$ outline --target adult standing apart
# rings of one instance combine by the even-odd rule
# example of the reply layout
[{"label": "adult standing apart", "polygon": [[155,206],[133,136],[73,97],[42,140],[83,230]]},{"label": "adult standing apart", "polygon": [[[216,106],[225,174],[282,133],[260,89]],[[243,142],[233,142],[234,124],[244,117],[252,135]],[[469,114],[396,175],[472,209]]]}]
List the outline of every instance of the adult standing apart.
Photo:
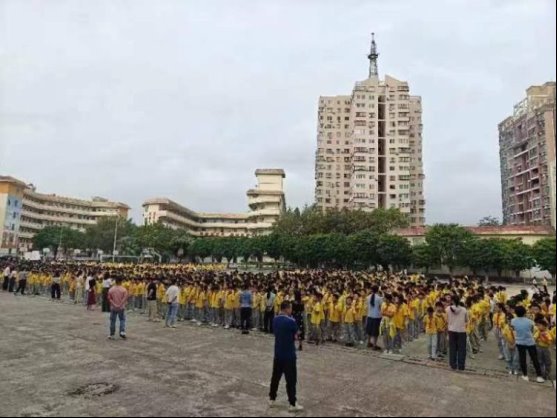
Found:
[{"label": "adult standing apart", "polygon": [[52,301],[58,300],[58,302],[61,298],[61,276],[59,272],[55,271],[52,278],[51,289],[51,297]]},{"label": "adult standing apart", "polygon": [[97,280],[94,275],[91,275],[88,280],[88,287],[89,289],[87,293],[87,310],[89,311],[93,311],[97,302],[96,299],[96,288]]},{"label": "adult standing apart", "polygon": [[452,305],[446,308],[448,319],[449,341],[449,349],[450,367],[454,370],[464,371],[465,369],[467,346],[467,334],[466,332],[468,320],[468,313],[465,307],[463,307],[459,297],[455,295],[452,299]]},{"label": "adult standing apart", "polygon": [[295,343],[298,330],[295,320],[291,317],[292,313],[292,306],[290,302],[286,301],[280,305],[280,314],[273,319],[273,327],[275,338],[275,350],[269,398],[270,396],[269,406],[272,408],[276,406],[276,402],[280,380],[284,374],[286,382],[286,388],[290,405],[289,412],[299,412],[303,411],[303,407],[297,404],[296,392],[297,378],[297,360]]},{"label": "adult standing apart", "polygon": [[253,304],[253,295],[249,285],[246,281],[240,296],[240,311],[241,329],[243,335],[248,335],[251,327],[252,312]]},{"label": "adult standing apart", "polygon": [[26,267],[25,269],[25,265],[20,271],[18,274],[18,285],[17,289],[14,294],[15,297],[20,291],[22,296],[23,294],[24,296],[27,283],[28,273]]},{"label": "adult standing apart", "polygon": [[534,332],[535,324],[533,321],[526,317],[526,309],[522,306],[517,306],[515,310],[516,316],[518,316],[511,321],[511,326],[515,333],[516,339],[516,345],[519,355],[519,360],[522,373],[522,379],[528,382],[527,352],[530,357],[534,366],[537,376],[537,382],[542,383],[546,382],[543,378],[537,352],[536,343],[534,339]]},{"label": "adult standing apart", "polygon": [[102,312],[112,312],[109,299],[108,297],[109,291],[112,285],[112,281],[108,272],[106,272],[103,279],[102,286]]},{"label": "adult standing apart", "polygon": [[166,316],[165,327],[176,329],[176,318],[178,310],[178,301],[180,290],[176,284],[176,280],[172,280],[171,285],[167,290],[165,296],[166,301],[168,306],[168,311]]},{"label": "adult standing apart", "polygon": [[11,269],[9,265],[7,265],[3,271],[3,280],[2,289],[3,291],[7,291],[9,286],[10,275],[11,273]]},{"label": "adult standing apart", "polygon": [[12,294],[15,290],[16,283],[17,277],[17,268],[15,265],[13,269],[11,269],[8,287],[8,291]]},{"label": "adult standing apart", "polygon": [[297,337],[298,339],[299,345],[298,347],[299,351],[303,351],[303,342],[305,339],[305,306],[302,299],[302,295],[301,291],[297,290],[294,296],[294,301],[292,305],[292,315],[295,321],[298,328],[298,333]]},{"label": "adult standing apart", "polygon": [[79,271],[76,278],[76,287],[74,304],[83,303],[84,293],[84,279],[83,272]]},{"label": "adult standing apart", "polygon": [[149,318],[148,321],[153,322],[158,322],[157,313],[157,284],[155,280],[150,280],[149,284],[147,287],[147,304],[148,314]]},{"label": "adult standing apart", "polygon": [[368,305],[368,316],[366,324],[366,332],[369,338],[368,341],[368,348],[371,348],[376,351],[382,351],[381,347],[377,344],[380,334],[382,318],[381,308],[383,303],[383,298],[379,294],[379,287],[375,284],[371,290],[371,295],[369,296],[367,301]]},{"label": "adult standing apart", "polygon": [[116,285],[108,290],[107,294],[107,298],[110,308],[110,334],[109,339],[113,340],[115,339],[116,323],[116,319],[119,318],[119,334],[122,339],[126,339],[126,317],[125,310],[129,296],[127,290],[122,285],[122,277],[116,277]]},{"label": "adult standing apart", "polygon": [[266,294],[265,302],[264,325],[264,333],[273,333],[273,328],[275,303],[276,295],[273,288],[270,286]]}]

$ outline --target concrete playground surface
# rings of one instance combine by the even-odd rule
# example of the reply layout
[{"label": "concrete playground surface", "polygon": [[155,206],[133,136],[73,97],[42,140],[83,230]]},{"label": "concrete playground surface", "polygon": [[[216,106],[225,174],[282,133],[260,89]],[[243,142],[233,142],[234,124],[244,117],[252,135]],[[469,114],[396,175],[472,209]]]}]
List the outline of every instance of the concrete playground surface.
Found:
[{"label": "concrete playground surface", "polygon": [[[0,293],[0,416],[289,416],[283,380],[279,394],[280,408],[268,410],[267,399],[272,362],[273,338],[256,334],[242,336],[236,331],[226,331],[180,323],[177,330],[164,329],[161,323],[149,323],[142,315],[128,315],[129,340],[107,341],[107,317],[99,312],[87,312],[80,306],[51,302],[44,298],[21,297]],[[442,365],[431,366],[416,359],[420,341],[412,344],[408,358],[387,359],[364,350],[351,350],[336,346],[308,347],[299,356],[299,402],[307,409],[301,416],[556,416],[556,398],[553,386],[522,382],[497,371],[497,367],[481,369],[476,364],[472,372],[454,373]]]}]

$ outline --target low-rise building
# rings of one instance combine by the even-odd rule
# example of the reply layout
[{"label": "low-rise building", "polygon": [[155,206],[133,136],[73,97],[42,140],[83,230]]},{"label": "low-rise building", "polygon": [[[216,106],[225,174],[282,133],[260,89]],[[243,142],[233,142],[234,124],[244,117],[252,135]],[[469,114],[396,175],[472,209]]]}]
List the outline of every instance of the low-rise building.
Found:
[{"label": "low-rise building", "polygon": [[118,216],[127,218],[130,207],[125,204],[118,202],[113,202],[103,198],[95,197],[89,200],[39,193],[34,186],[9,176],[0,176],[0,254],[11,254],[32,249],[32,242],[34,235],[46,226],[61,226],[83,231],[90,225],[96,224],[100,218]]},{"label": "low-rise building", "polygon": [[192,235],[197,237],[210,236],[252,236],[268,234],[286,207],[283,180],[286,176],[283,169],[258,169],[255,173],[259,185],[247,191],[249,211],[244,213],[220,213],[196,212],[167,198],[158,198],[150,199],[144,202],[144,221],[145,225],[161,222],[165,225],[175,229],[184,229]]},{"label": "low-rise building", "polygon": [[[526,244],[531,245],[542,239],[550,237],[555,237],[555,232],[552,227],[541,225],[530,225],[526,226],[514,225],[506,225],[502,226],[484,226],[480,227],[474,226],[468,226],[463,228],[483,239],[495,238],[510,239],[515,239],[520,240]],[[426,242],[426,235],[428,227],[413,227],[409,228],[404,228],[396,230],[394,234],[407,238],[412,245],[418,245]]]}]

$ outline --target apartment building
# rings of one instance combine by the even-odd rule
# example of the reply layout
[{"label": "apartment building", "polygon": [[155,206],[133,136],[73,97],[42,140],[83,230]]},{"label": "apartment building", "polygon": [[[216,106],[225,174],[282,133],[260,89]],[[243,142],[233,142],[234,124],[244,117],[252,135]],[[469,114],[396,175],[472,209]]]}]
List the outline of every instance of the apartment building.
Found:
[{"label": "apartment building", "polygon": [[254,236],[268,234],[286,207],[283,181],[286,173],[281,169],[258,169],[255,173],[258,183],[256,187],[247,191],[249,211],[245,213],[219,213],[197,212],[166,198],[158,198],[150,199],[144,202],[144,221],[146,225],[160,222],[175,229],[184,229],[192,235],[197,237],[210,236]]},{"label": "apartment building", "polygon": [[335,209],[357,209],[372,211],[378,208],[397,208],[408,215],[411,225],[418,226],[425,224],[424,176],[422,154],[422,113],[421,98],[410,94],[408,83],[387,75],[382,79],[378,76],[377,61],[379,54],[372,34],[371,50],[368,56],[370,63],[368,78],[356,83],[350,95],[320,96],[318,111],[318,128],[315,173],[316,178],[315,199],[317,205],[324,210]]},{"label": "apartment building", "polygon": [[556,210],[555,201],[555,136],[556,86],[555,82],[548,82],[542,85],[532,86],[526,90],[526,97],[514,106],[514,113],[499,124],[499,136],[503,215],[504,223],[510,225],[537,225],[556,226],[555,215]]},{"label": "apartment building", "polygon": [[86,200],[49,194],[39,193],[34,186],[9,176],[0,176],[0,254],[11,254],[32,249],[32,240],[35,234],[47,226],[62,226],[84,231],[87,226],[96,224],[103,217],[121,216],[127,218],[129,209],[128,205],[118,202],[112,202],[103,198],[95,197],[90,200]]}]

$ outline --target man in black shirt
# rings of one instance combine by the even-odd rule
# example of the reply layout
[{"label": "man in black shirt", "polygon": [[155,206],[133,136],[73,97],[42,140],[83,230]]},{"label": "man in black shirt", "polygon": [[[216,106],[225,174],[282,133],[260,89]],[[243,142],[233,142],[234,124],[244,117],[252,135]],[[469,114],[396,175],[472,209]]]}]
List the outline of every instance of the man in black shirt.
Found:
[{"label": "man in black shirt", "polygon": [[149,318],[148,321],[153,322],[159,322],[159,319],[157,317],[157,282],[154,280],[150,280],[149,284],[147,288],[147,302],[148,314]]}]

